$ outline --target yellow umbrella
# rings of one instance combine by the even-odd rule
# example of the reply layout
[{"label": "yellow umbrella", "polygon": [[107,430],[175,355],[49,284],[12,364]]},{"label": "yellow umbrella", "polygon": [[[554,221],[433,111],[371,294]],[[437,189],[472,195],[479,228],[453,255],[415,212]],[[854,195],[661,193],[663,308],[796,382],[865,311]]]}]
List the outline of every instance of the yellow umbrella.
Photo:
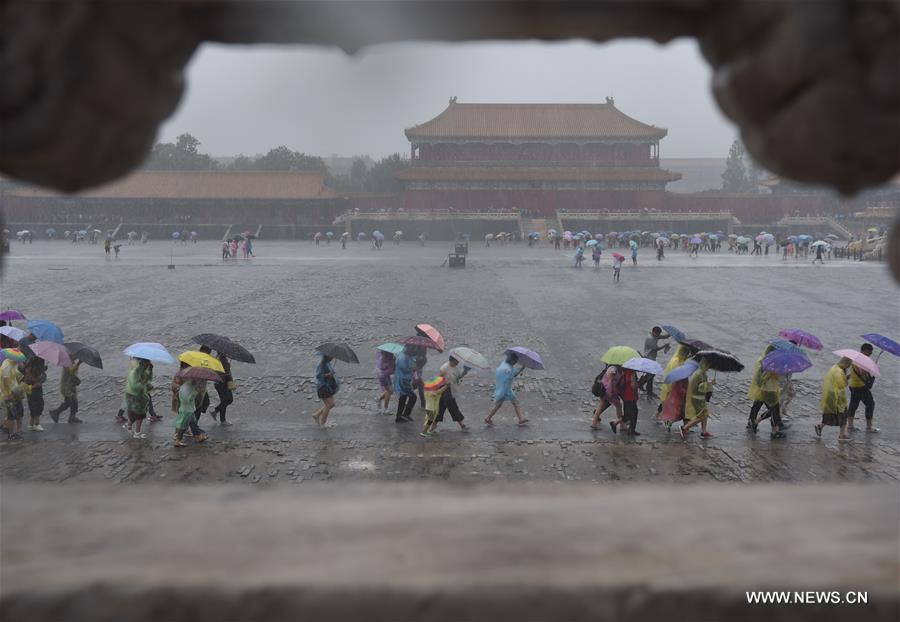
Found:
[{"label": "yellow umbrella", "polygon": [[192,367],[201,367],[210,369],[217,372],[224,373],[224,368],[220,361],[208,354],[198,351],[185,351],[178,358],[179,361],[183,362]]}]

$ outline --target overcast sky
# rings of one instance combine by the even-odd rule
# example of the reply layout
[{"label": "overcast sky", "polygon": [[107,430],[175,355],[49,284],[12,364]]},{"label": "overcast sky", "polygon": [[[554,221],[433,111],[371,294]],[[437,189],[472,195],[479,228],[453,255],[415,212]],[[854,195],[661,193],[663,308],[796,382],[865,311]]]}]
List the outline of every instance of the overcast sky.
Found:
[{"label": "overcast sky", "polygon": [[352,57],[336,49],[308,47],[245,47],[206,45],[198,51],[188,69],[188,89],[179,109],[161,130],[160,140],[171,141],[179,134],[188,131],[201,140],[202,150],[216,156],[263,153],[278,144],[319,156],[369,154],[376,158],[395,152],[409,152],[403,129],[439,115],[454,94],[462,102],[603,102],[606,95],[614,96],[618,109],[646,123],[668,128],[669,134],[661,143],[661,157],[725,157],[737,131],[719,112],[709,90],[710,72],[692,39],[661,46],[646,41],[622,41],[601,45],[578,42],[560,43],[398,44],[369,48]]}]

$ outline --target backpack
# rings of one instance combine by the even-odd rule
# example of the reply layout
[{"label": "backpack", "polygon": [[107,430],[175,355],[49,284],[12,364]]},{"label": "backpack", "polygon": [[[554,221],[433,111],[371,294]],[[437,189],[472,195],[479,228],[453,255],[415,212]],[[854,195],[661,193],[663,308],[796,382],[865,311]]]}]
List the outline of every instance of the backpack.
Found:
[{"label": "backpack", "polygon": [[603,398],[606,396],[606,388],[603,384],[602,380],[608,368],[608,367],[599,373],[595,378],[592,385],[591,390],[592,394],[596,397]]}]

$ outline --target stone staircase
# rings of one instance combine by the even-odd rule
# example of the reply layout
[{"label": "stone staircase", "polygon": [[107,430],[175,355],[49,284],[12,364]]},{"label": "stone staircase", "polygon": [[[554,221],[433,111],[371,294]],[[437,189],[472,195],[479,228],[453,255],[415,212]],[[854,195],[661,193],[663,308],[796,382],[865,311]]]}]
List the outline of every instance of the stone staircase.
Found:
[{"label": "stone staircase", "polygon": [[523,237],[533,231],[540,233],[542,239],[546,239],[549,227],[546,219],[542,218],[533,218],[527,219],[523,218],[522,224],[523,228]]}]

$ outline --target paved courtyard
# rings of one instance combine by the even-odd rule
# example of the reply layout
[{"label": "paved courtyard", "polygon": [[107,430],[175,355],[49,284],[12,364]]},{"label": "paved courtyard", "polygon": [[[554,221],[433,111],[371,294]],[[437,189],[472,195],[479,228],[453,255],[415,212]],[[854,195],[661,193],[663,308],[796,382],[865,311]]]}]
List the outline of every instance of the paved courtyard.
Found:
[{"label": "paved courtyard", "polygon": [[[472,247],[465,271],[444,267],[448,243],[386,245],[382,252],[354,242],[343,252],[338,245],[258,241],[254,260],[221,262],[217,242],[184,245],[158,241],[142,246],[124,246],[119,260],[105,260],[102,247],[55,242],[14,245],[0,281],[0,307],[21,309],[28,317],[53,319],[63,327],[67,338],[96,346],[104,356],[105,369],[82,368],[80,425],[53,424],[45,414],[43,433],[26,432],[22,443],[0,442],[0,463],[5,481],[244,482],[265,485],[316,480],[439,480],[462,484],[494,480],[695,482],[700,481],[898,481],[899,360],[885,353],[874,392],[881,435],[856,434],[852,443],[838,445],[834,428],[818,441],[813,434],[822,375],[834,361],[831,349],[860,346],[862,332],[900,333],[898,291],[883,265],[835,260],[824,266],[779,258],[720,255],[692,258],[671,252],[661,264],[646,250],[614,285],[606,255],[601,270],[571,268],[571,255],[545,246]],[[740,374],[718,375],[710,440],[683,440],[651,422],[656,404],[641,400],[638,439],[588,429],[593,401],[589,388],[606,347],[623,344],[639,348],[651,325],[672,323],[691,335],[736,353],[749,368]],[[493,371],[468,376],[458,398],[471,429],[462,433],[449,420],[435,439],[418,436],[423,413],[417,409],[415,424],[398,425],[375,408],[374,346],[409,333],[422,320],[441,329],[449,346],[470,345],[498,362],[505,348],[519,343],[542,353],[547,370],[523,373],[518,391],[531,425],[518,428],[510,411],[500,411],[495,429],[481,423],[491,401]],[[201,419],[211,438],[206,444],[174,449],[167,383],[175,369],[157,365],[155,404],[166,420],[150,426],[146,441],[131,440],[114,422],[129,360],[119,352],[133,341],[161,341],[175,354],[191,346],[190,336],[204,331],[229,334],[256,354],[258,365],[233,364],[238,387],[229,429]],[[801,327],[820,336],[827,349],[810,355],[815,366],[799,376],[788,439],[771,441],[764,425],[756,438],[745,433],[746,391],[752,367],[767,341],[782,327]],[[309,416],[319,406],[314,394],[314,346],[332,338],[351,342],[362,360],[359,366],[337,365],[344,383],[328,426],[318,429]],[[58,369],[48,382],[47,407],[57,404]],[[427,371],[435,372],[445,355],[431,354]]]}]

